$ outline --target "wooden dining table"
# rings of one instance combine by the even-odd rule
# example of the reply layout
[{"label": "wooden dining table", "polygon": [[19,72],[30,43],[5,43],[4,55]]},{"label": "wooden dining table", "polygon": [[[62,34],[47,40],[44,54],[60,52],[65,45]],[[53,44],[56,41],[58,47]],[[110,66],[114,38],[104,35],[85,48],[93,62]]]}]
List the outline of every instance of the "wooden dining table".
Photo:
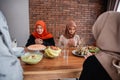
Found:
[{"label": "wooden dining table", "polygon": [[44,57],[43,58],[38,64],[34,64],[34,65],[27,64],[21,61],[21,64],[24,71],[23,73],[24,77],[24,80],[50,80],[55,79],[70,78],[78,78],[80,75],[82,68],[83,63],[85,59],[83,58],[85,57],[79,57],[72,54],[72,51],[76,48],[68,48],[70,49],[66,49],[62,50],[61,54],[57,57],[52,59]]}]

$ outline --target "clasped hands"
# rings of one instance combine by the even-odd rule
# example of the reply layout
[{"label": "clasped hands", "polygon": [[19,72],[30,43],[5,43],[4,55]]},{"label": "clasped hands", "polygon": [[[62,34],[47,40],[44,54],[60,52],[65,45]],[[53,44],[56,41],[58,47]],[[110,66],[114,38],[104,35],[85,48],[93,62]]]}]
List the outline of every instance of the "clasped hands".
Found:
[{"label": "clasped hands", "polygon": [[35,43],[38,44],[43,44],[43,40],[39,38],[37,38],[36,40],[35,38]]},{"label": "clasped hands", "polygon": [[73,39],[69,39],[67,46],[71,47],[75,46],[75,40]]}]

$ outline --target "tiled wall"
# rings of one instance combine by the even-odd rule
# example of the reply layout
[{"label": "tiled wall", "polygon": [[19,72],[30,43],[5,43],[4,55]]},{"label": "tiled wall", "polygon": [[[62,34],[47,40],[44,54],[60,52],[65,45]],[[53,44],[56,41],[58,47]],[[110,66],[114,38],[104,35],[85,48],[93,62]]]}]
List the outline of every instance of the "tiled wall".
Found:
[{"label": "tiled wall", "polygon": [[99,15],[106,10],[106,6],[107,0],[29,0],[29,6],[30,22],[30,32],[32,32],[34,27],[35,22],[40,19],[40,20],[44,20],[46,22],[48,31],[52,33],[53,34],[56,41],[57,42],[60,35],[64,33],[65,25],[67,20],[71,19],[75,20],[75,21],[77,25],[77,34],[78,34],[83,37],[87,40],[91,37],[92,31],[91,33],[92,26],[98,16]]}]

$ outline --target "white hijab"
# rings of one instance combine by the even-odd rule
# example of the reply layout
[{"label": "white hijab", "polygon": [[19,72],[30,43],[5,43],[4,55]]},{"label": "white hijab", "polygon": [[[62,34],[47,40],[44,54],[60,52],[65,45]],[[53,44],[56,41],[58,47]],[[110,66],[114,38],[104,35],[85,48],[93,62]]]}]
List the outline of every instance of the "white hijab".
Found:
[{"label": "white hijab", "polygon": [[[120,80],[120,74],[119,72],[118,74],[119,70],[117,67],[119,67],[120,69],[120,13],[118,12],[117,12],[110,11],[106,12],[99,16],[95,23],[93,27],[93,34],[96,40],[96,43],[97,45],[101,50],[96,56],[99,61],[111,77],[114,80]],[[117,61],[119,65],[115,66],[113,65],[113,61]]]},{"label": "white hijab", "polygon": [[23,80],[23,75],[22,75],[23,73],[22,68],[19,61],[15,55],[12,54],[14,54],[11,47],[11,41],[8,28],[6,20],[1,11],[0,12],[0,80]]}]

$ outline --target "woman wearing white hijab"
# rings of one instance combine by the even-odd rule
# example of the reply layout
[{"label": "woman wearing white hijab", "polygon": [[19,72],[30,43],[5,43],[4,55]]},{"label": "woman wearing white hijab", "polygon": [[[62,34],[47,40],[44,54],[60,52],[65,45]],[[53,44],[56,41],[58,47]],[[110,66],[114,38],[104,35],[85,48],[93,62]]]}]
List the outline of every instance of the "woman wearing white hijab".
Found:
[{"label": "woman wearing white hijab", "polygon": [[[107,12],[106,12],[99,16],[94,25],[93,26],[93,33],[94,37],[96,40],[96,45],[100,48],[100,52],[98,54],[88,57],[85,61],[83,65],[83,70],[79,79],[80,80],[120,80],[120,13],[118,12],[109,11]],[[116,64],[113,63],[116,62]]]},{"label": "woman wearing white hijab", "polygon": [[19,61],[15,55],[13,55],[14,53],[12,50],[11,45],[11,41],[8,28],[6,20],[1,11],[0,12],[0,80],[23,80],[23,77],[22,72],[23,72]]}]

